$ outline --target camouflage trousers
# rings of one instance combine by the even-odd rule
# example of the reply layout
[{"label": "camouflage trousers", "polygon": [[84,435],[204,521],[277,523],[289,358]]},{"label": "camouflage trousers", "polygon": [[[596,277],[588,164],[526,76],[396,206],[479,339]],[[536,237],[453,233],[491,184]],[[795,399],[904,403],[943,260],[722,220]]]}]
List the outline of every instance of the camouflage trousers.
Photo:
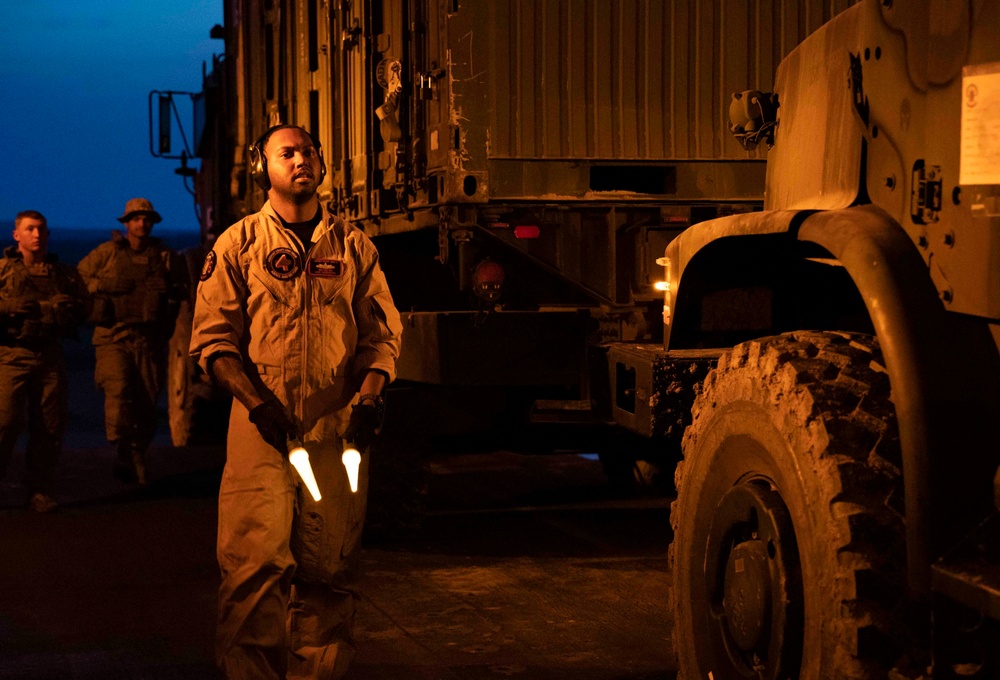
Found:
[{"label": "camouflage trousers", "polygon": [[356,583],[360,541],[367,495],[367,455],[363,458],[358,492],[352,494],[341,458],[342,443],[332,426],[333,418],[322,421],[303,438],[322,497],[314,502],[285,456],[263,441],[242,404],[234,400],[230,421],[226,463],[220,487],[217,556],[222,575],[216,643],[217,662],[229,680],[302,679],[337,680],[345,675],[354,653],[353,624],[358,598]]},{"label": "camouflage trousers", "polygon": [[0,346],[0,480],[5,475],[15,445],[26,424],[28,428],[26,455],[27,477],[25,481],[29,494],[40,493],[52,495],[56,467],[61,448],[67,415],[67,384],[65,359],[59,341],[42,345],[38,350],[19,347]]},{"label": "camouflage trousers", "polygon": [[105,423],[107,439],[111,442],[127,440],[143,451],[148,447],[154,436],[156,424],[156,403],[165,375],[165,350],[163,342],[141,335],[135,335],[115,342],[96,346],[95,382],[105,396]]}]

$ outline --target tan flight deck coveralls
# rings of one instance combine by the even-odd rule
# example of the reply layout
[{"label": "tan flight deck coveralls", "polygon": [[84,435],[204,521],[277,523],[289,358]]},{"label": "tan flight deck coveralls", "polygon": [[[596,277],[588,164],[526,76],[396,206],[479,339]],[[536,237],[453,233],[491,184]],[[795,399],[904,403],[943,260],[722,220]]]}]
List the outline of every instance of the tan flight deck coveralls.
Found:
[{"label": "tan flight deck coveralls", "polygon": [[[52,494],[54,474],[67,418],[67,383],[66,364],[61,344],[62,338],[74,334],[83,314],[87,292],[74,267],[57,263],[51,254],[44,263],[28,268],[16,247],[8,247],[0,261],[0,300],[28,300],[38,303],[38,313],[26,316],[6,314],[0,323],[0,479],[2,479],[27,414],[29,433],[26,454],[27,474],[26,485],[30,493]],[[65,296],[73,299],[71,307],[52,304]]]},{"label": "tan flight deck coveralls", "polygon": [[219,664],[229,679],[288,678],[341,678],[353,657],[353,619],[357,601],[356,580],[358,548],[366,505],[367,455],[363,459],[358,492],[352,495],[341,459],[342,434],[350,417],[350,407],[367,369],[379,369],[394,379],[402,329],[373,245],[364,233],[324,210],[308,253],[267,202],[259,212],[233,225],[219,237],[202,270],[194,315],[191,353],[207,371],[213,357],[221,353],[238,354],[261,397],[277,399],[298,423],[323,499],[314,502],[283,455],[263,441],[242,403],[234,400],[229,427],[226,465],[221,482],[217,555],[222,574],[216,651]]}]

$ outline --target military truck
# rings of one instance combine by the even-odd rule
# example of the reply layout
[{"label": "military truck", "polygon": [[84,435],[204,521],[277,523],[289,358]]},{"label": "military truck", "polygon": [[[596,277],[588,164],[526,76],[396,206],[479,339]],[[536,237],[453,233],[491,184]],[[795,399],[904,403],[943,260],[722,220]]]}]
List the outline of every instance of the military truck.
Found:
[{"label": "military truck", "polygon": [[998,677],[997,472],[1000,454],[992,429],[1000,398],[1000,260],[1000,5],[993,2],[871,1],[841,12],[781,61],[772,93],[750,92],[734,101],[733,132],[747,144],[770,143],[764,211],[694,224],[665,248],[664,352],[611,347],[612,363],[650,376],[650,409],[670,394],[656,374],[675,354],[701,347],[726,347],[692,400],[692,422],[683,435],[683,459],[676,471],[678,497],[671,510],[672,607],[681,678],[755,678]]},{"label": "military truck", "polygon": [[611,439],[605,457],[668,459],[680,448],[671,525],[673,641],[682,678],[1000,678],[996,481],[1000,453],[991,432],[1000,404],[1000,142],[1000,6],[984,0],[865,0],[861,2],[533,2],[226,1],[225,54],[207,75],[196,187],[206,240],[264,201],[246,173],[246,147],[272,122],[300,122],[321,141],[329,169],[322,199],[374,237],[406,324],[399,382],[422,395],[396,413],[425,409],[415,428],[480,427],[485,419],[571,422],[567,435],[613,424],[648,446]]},{"label": "military truck", "polygon": [[[775,66],[801,39],[852,1],[730,3],[629,0],[622,2],[499,2],[226,0],[224,25],[213,34],[225,38],[225,52],[206,73],[191,155],[202,159],[194,184],[205,241],[262,204],[266,196],[246,175],[246,151],[262,131],[277,121],[303,124],[321,144],[329,171],[320,190],[322,200],[373,237],[407,330],[389,415],[422,412],[402,425],[411,444],[425,436],[484,431],[510,445],[532,446],[538,435],[601,454],[611,473],[631,480],[637,459],[676,459],[677,435],[648,447],[640,436],[621,444],[626,428],[614,429],[607,364],[609,342],[662,343],[662,257],[665,245],[689,225],[716,216],[762,209],[766,145],[749,152],[725,130],[731,92],[751,82],[768,89]],[[183,441],[191,427],[192,402],[206,386],[185,362],[182,337],[175,348],[171,387],[175,440]],[[150,109],[161,121],[169,120],[172,93],[161,93]],[[703,377],[707,362],[684,378]]]}]

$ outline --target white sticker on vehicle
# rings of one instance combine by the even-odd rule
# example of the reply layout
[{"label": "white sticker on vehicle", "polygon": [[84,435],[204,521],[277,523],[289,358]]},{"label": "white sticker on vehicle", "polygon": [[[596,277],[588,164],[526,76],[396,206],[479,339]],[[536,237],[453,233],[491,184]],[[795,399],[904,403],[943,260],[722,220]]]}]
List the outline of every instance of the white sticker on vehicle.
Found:
[{"label": "white sticker on vehicle", "polygon": [[963,67],[961,122],[960,175],[959,181],[960,185],[975,185],[1000,184],[1000,62]]}]

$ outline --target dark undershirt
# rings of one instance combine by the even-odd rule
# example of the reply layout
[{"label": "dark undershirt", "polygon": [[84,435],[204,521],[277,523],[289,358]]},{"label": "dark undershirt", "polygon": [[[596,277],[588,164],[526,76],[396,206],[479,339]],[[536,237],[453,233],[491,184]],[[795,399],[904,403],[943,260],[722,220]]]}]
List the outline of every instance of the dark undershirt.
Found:
[{"label": "dark undershirt", "polygon": [[320,207],[317,211],[314,217],[307,221],[294,223],[285,221],[279,214],[279,218],[284,226],[294,232],[304,246],[306,252],[308,252],[312,245],[311,237],[313,234],[322,217],[322,210]]}]

